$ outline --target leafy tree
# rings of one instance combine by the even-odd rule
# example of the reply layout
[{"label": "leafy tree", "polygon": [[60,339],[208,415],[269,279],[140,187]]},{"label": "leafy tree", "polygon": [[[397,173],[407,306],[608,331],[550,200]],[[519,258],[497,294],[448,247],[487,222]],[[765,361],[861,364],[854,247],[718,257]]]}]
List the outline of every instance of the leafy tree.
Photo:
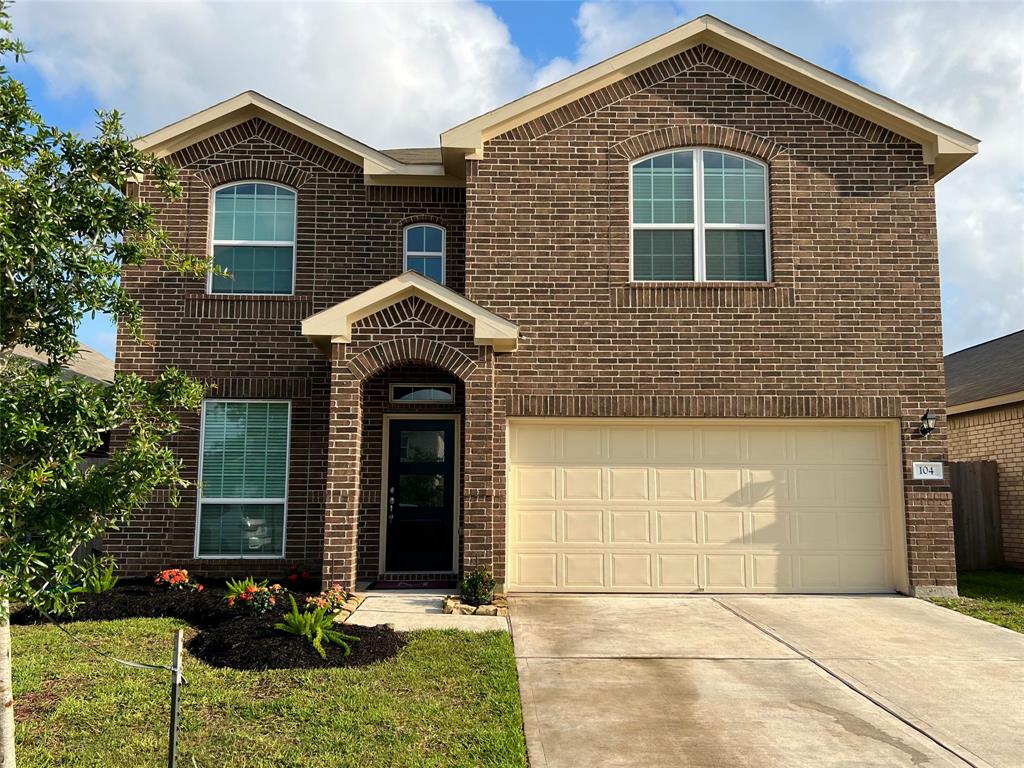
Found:
[{"label": "leafy tree", "polygon": [[[97,136],[91,140],[46,124],[30,103],[24,86],[10,73],[9,62],[20,60],[27,51],[13,35],[7,4],[0,0],[0,357],[0,593],[0,768],[14,768],[9,612],[10,602],[26,601],[57,612],[68,606],[68,589],[82,574],[72,555],[76,548],[120,525],[159,488],[170,488],[173,495],[185,484],[165,439],[178,430],[181,409],[198,409],[204,387],[173,368],[148,381],[134,375],[118,374],[110,387],[62,374],[62,368],[78,351],[76,332],[86,313],[104,312],[117,318],[120,330],[141,338],[141,310],[120,286],[121,271],[154,260],[189,274],[206,274],[207,259],[179,253],[156,223],[150,206],[126,194],[129,182],[141,176],[154,181],[169,199],[181,195],[171,167],[137,150],[125,136],[118,113],[98,113]],[[114,429],[123,437],[108,463],[88,465],[79,457],[100,445],[103,433]],[[45,355],[49,363],[37,366],[9,353],[19,343]]]}]

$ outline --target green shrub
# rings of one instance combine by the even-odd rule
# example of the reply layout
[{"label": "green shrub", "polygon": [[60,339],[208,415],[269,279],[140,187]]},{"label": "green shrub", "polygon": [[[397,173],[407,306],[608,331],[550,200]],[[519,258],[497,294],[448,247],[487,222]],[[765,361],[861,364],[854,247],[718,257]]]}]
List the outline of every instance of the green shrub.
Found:
[{"label": "green shrub", "polygon": [[278,630],[307,639],[322,658],[327,658],[322,642],[326,641],[339,646],[347,657],[351,652],[351,643],[358,642],[359,638],[345,634],[335,629],[334,616],[323,607],[300,612],[293,596],[289,594],[291,605],[291,611],[283,617],[282,621],[274,625]]},{"label": "green shrub", "polygon": [[118,577],[114,576],[114,572],[117,567],[115,559],[109,555],[98,557],[93,553],[83,563],[81,567],[82,575],[81,583],[70,590],[73,593],[101,594],[113,589],[119,581]]},{"label": "green shrub", "polygon": [[487,568],[477,568],[465,575],[460,586],[461,598],[463,602],[476,606],[488,604],[493,600],[496,581]]}]

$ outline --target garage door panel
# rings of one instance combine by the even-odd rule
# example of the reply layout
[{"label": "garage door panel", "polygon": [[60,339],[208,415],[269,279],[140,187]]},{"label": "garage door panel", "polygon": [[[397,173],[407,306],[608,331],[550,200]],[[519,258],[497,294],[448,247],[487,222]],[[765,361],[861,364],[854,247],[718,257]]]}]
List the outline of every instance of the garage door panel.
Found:
[{"label": "garage door panel", "polygon": [[562,490],[561,499],[568,500],[600,500],[605,498],[605,492],[604,471],[598,467],[570,467],[562,469],[561,475],[562,481]]},{"label": "garage door panel", "polygon": [[650,554],[625,553],[609,555],[611,567],[611,587],[615,589],[631,589],[639,591],[645,591],[651,588],[653,583],[652,576],[652,558]]},{"label": "garage door panel", "polygon": [[609,510],[609,517],[610,543],[630,545],[651,543],[650,524],[650,513],[646,511],[620,510]]},{"label": "garage door panel", "polygon": [[699,585],[698,576],[699,558],[698,554],[659,554],[656,559],[658,570],[658,587],[671,591],[688,591],[698,589]]},{"label": "garage door panel", "polygon": [[730,427],[659,421],[622,425],[606,419],[583,422],[513,422],[509,432],[512,458],[509,470],[509,588],[537,591],[622,591],[823,592],[892,591],[895,580],[893,561],[893,485],[899,481],[898,453],[887,449],[885,427],[844,423],[805,425],[793,422]]},{"label": "garage door panel", "polygon": [[695,501],[697,497],[696,480],[696,473],[694,469],[686,468],[659,468],[654,468],[655,486],[653,497],[656,501]]},{"label": "garage door panel", "polygon": [[570,589],[604,588],[608,583],[605,577],[605,553],[569,553],[563,555],[564,583]]},{"label": "garage door panel", "polygon": [[701,482],[699,488],[700,500],[706,502],[719,502],[738,503],[744,498],[743,489],[742,470],[738,469],[703,469],[700,473]]},{"label": "garage door panel", "polygon": [[516,518],[516,529],[515,534],[520,542],[527,544],[558,544],[557,527],[557,512],[553,510],[523,510]]},{"label": "garage door panel", "polygon": [[657,523],[656,527],[657,533],[656,545],[681,545],[696,544],[698,540],[697,535],[697,521],[698,515],[696,511],[669,510],[659,510],[655,512]]},{"label": "garage door panel", "polygon": [[550,501],[555,500],[557,496],[556,485],[557,475],[554,467],[519,467],[513,471],[513,488],[518,499],[525,501]]},{"label": "garage door panel", "polygon": [[559,543],[589,545],[605,543],[605,511],[600,509],[574,509],[563,511],[563,537]]},{"label": "garage door panel", "polygon": [[704,512],[703,517],[705,521],[703,543],[717,545],[742,545],[746,543],[746,538],[744,534],[744,512],[736,510],[718,510]]}]

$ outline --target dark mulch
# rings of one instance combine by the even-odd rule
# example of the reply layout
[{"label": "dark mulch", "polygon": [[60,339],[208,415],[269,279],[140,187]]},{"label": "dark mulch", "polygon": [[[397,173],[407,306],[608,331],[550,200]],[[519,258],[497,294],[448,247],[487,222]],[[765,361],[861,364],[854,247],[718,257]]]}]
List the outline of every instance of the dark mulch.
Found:
[{"label": "dark mulch", "polygon": [[[201,631],[188,642],[188,649],[196,657],[215,667],[228,667],[243,670],[361,666],[392,658],[405,646],[403,637],[387,626],[368,627],[339,625],[338,630],[361,639],[352,644],[352,652],[347,658],[339,647],[325,642],[326,659],[321,658],[307,640],[276,630],[273,626],[289,608],[288,600],[264,616],[250,616],[226,605],[224,584],[206,581],[202,592],[169,590],[148,580],[122,580],[115,589],[100,595],[83,594],[77,596],[81,603],[72,615],[55,617],[62,623],[140,618],[174,618],[187,622]],[[47,619],[28,607],[12,612],[11,623],[18,625],[46,623]],[[301,608],[308,592],[292,591]]]},{"label": "dark mulch", "polygon": [[[203,592],[171,590],[155,584],[150,580],[133,580],[121,581],[116,588],[100,595],[86,594],[75,595],[80,603],[73,614],[56,617],[62,623],[81,621],[103,621],[130,618],[176,618],[187,622],[198,628],[210,626],[238,617],[238,612],[229,609],[224,599],[225,591],[222,584],[205,585]],[[48,620],[30,608],[24,608],[11,614],[11,624],[29,624],[44,623]],[[301,603],[305,595],[297,595],[297,601]]]},{"label": "dark mulch", "polygon": [[211,666],[248,670],[306,668],[348,667],[361,666],[393,658],[404,646],[406,641],[401,635],[385,625],[366,627],[354,625],[335,625],[343,634],[359,638],[358,642],[351,643],[351,654],[346,656],[341,648],[331,643],[323,643],[327,658],[323,659],[306,639],[287,634],[273,628],[273,624],[281,620],[277,614],[272,613],[265,616],[247,616],[202,631],[187,643],[188,651]]}]

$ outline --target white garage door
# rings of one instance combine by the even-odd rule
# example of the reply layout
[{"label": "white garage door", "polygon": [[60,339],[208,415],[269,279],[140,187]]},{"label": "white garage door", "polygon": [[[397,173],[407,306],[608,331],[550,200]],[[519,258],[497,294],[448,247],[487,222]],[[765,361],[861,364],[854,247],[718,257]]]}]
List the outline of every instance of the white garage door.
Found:
[{"label": "white garage door", "polygon": [[904,574],[897,427],[883,422],[752,420],[699,421],[603,419],[563,421],[536,419],[509,422],[509,589],[518,591],[673,592],[878,592],[903,588]]}]

